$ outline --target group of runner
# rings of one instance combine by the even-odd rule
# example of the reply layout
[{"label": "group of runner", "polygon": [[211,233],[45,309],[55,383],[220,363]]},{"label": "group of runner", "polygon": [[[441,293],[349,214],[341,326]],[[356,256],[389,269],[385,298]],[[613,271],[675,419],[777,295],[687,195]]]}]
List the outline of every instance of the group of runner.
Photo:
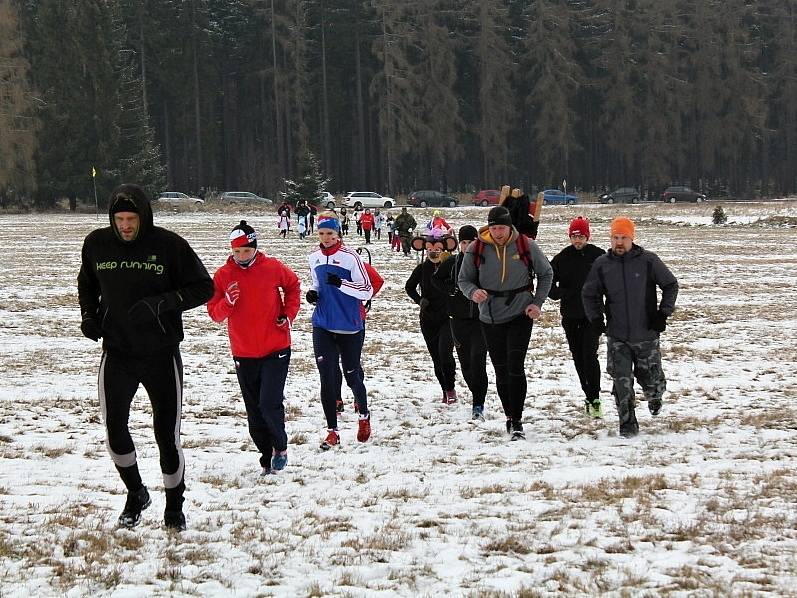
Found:
[{"label": "group of runner", "polygon": [[[394,230],[407,254],[410,246],[425,255],[405,283],[406,292],[420,307],[420,326],[445,403],[456,403],[454,347],[472,399],[472,419],[483,420],[487,385],[486,357],[490,358],[510,440],[524,439],[522,418],[527,392],[525,361],[534,321],[539,319],[545,298],[560,299],[563,325],[585,397],[587,414],[600,417],[600,368],[597,362],[598,336],[607,331],[608,364],[623,437],[639,432],[634,412],[633,375],[642,385],[651,413],[658,415],[665,386],[658,338],[674,308],[679,285],[658,257],[634,244],[634,222],[622,217],[611,222],[611,249],[607,253],[588,243],[590,231],[587,219],[577,217],[569,227],[570,245],[549,262],[530,234],[535,235],[538,227],[524,193],[505,193],[481,229],[466,224],[456,234],[439,214],[412,239],[406,239],[418,225],[403,207]],[[243,219],[229,234],[230,255],[212,278],[184,238],[154,225],[150,203],[141,187],[125,183],[112,192],[109,203],[110,226],[90,233],[84,242],[78,283],[82,334],[95,341],[103,339],[98,385],[108,450],[129,494],[118,524],[133,528],[152,501],[138,471],[135,448],[127,425],[131,401],[140,383],[149,394],[166,498],[164,524],[171,529],[184,530],[184,462],[180,439],[183,376],[179,345],[183,338],[181,313],[205,303],[213,321],[227,323],[230,345],[252,438],[260,454],[261,475],[285,469],[288,459],[283,396],[291,355],[291,326],[301,306],[299,278],[289,266],[257,249],[257,232]],[[312,318],[313,349],[320,380],[320,394],[327,430],[319,448],[326,451],[340,444],[338,420],[344,378],[354,396],[358,416],[357,441],[366,443],[371,435],[371,420],[361,356],[365,336],[366,304],[384,283],[375,269],[342,241],[342,218],[333,211],[318,214],[315,224],[320,245],[308,257],[311,282],[304,299],[314,307]],[[658,302],[656,286],[663,290]]]}]

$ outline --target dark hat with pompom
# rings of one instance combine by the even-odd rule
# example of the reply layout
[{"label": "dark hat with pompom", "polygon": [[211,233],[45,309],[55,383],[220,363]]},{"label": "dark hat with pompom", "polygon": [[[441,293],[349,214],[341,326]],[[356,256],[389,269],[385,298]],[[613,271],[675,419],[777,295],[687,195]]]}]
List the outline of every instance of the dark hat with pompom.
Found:
[{"label": "dark hat with pompom", "polygon": [[232,248],[241,247],[246,247],[257,248],[257,236],[255,230],[247,224],[245,220],[241,220],[239,225],[232,229],[230,236],[230,243]]}]

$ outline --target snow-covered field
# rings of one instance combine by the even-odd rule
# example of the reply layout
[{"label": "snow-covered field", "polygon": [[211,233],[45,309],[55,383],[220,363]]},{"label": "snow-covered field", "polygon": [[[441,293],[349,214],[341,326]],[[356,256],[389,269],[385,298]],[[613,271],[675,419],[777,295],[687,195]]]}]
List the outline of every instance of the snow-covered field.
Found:
[{"label": "snow-covered field", "polygon": [[[416,309],[402,289],[415,260],[390,253],[386,240],[373,246],[374,263],[388,281],[370,316],[364,359],[375,434],[367,445],[357,444],[350,394],[342,421],[342,449],[318,452],[324,427],[310,337],[310,310],[304,305],[294,327],[294,351],[286,392],[290,461],[285,472],[261,479],[229,355],[225,328],[212,323],[203,307],[186,314],[184,435],[188,532],[171,534],[162,529],[162,485],[146,394],[138,394],[131,422],[143,477],[153,494],[153,504],[135,531],[114,529],[126,496],[105,449],[95,386],[100,347],[80,336],[76,286],[81,240],[92,228],[107,224],[107,216],[57,214],[0,217],[0,596],[63,595],[341,596],[797,595],[797,251],[795,244],[797,201],[725,205],[728,225],[710,225],[713,204],[546,207],[539,242],[550,258],[565,244],[568,219],[581,212],[592,218],[595,242],[606,247],[610,217],[623,212],[638,220],[638,243],[658,253],[681,281],[677,310],[662,341],[668,386],[663,413],[653,420],[643,402],[638,410],[642,434],[631,442],[619,439],[608,377],[604,376],[604,420],[587,420],[580,412],[582,400],[554,303],[547,303],[542,322],[535,327],[527,363],[529,394],[525,415],[527,442],[509,443],[492,383],[485,424],[470,423],[467,388],[458,376],[459,405],[443,405],[417,325]],[[188,238],[212,274],[227,255],[227,235],[241,214],[156,212],[156,222]],[[311,240],[277,239],[273,215],[245,214],[261,234],[261,247],[291,265],[306,284]],[[484,223],[487,209],[466,207],[445,211],[454,225]],[[419,222],[432,212],[418,210]]]}]

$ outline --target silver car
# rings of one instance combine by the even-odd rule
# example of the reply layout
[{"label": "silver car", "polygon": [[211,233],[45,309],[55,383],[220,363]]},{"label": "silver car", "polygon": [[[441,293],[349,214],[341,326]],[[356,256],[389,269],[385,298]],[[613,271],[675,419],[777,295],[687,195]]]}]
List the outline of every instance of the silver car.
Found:
[{"label": "silver car", "polygon": [[250,192],[236,191],[228,191],[221,194],[220,201],[232,203],[260,203],[270,205],[274,203],[269,199]]},{"label": "silver car", "polygon": [[181,192],[162,192],[156,200],[160,203],[165,203],[179,205],[194,205],[198,206],[205,203],[203,199],[197,197],[193,197]]}]

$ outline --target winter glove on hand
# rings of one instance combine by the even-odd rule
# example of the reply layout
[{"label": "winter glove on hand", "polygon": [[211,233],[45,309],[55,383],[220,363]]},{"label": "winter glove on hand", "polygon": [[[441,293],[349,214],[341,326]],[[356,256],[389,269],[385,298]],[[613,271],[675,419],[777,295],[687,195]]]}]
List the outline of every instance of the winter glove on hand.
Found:
[{"label": "winter glove on hand", "polygon": [[225,292],[225,296],[226,300],[230,306],[234,306],[236,303],[240,295],[240,290],[238,286],[238,283],[234,281],[229,284]]},{"label": "winter glove on hand", "polygon": [[162,294],[156,296],[144,297],[132,305],[128,311],[128,316],[131,322],[135,324],[140,324],[156,320],[165,310],[166,299]]},{"label": "winter glove on hand", "polygon": [[280,315],[276,320],[277,325],[281,327],[285,325],[288,321],[288,317],[284,315]]},{"label": "winter glove on hand", "polygon": [[340,288],[342,283],[342,279],[338,276],[334,274],[328,274],[327,277],[327,283],[334,286],[338,288]]},{"label": "winter glove on hand", "polygon": [[595,320],[590,321],[590,327],[593,333],[599,336],[606,332],[606,326],[604,322],[603,317]]},{"label": "winter glove on hand", "polygon": [[426,298],[424,297],[420,299],[419,305],[422,311],[423,310],[429,307],[430,303],[430,301]]},{"label": "winter glove on hand", "polygon": [[651,317],[651,329],[659,333],[664,332],[666,328],[666,324],[667,316],[659,310]]},{"label": "winter glove on hand", "polygon": [[305,297],[307,302],[314,305],[317,303],[319,297],[318,293],[315,289],[311,289],[309,290],[308,290]]},{"label": "winter glove on hand", "polygon": [[88,316],[83,319],[80,326],[82,334],[89,339],[96,342],[102,337],[102,330],[95,318]]}]

